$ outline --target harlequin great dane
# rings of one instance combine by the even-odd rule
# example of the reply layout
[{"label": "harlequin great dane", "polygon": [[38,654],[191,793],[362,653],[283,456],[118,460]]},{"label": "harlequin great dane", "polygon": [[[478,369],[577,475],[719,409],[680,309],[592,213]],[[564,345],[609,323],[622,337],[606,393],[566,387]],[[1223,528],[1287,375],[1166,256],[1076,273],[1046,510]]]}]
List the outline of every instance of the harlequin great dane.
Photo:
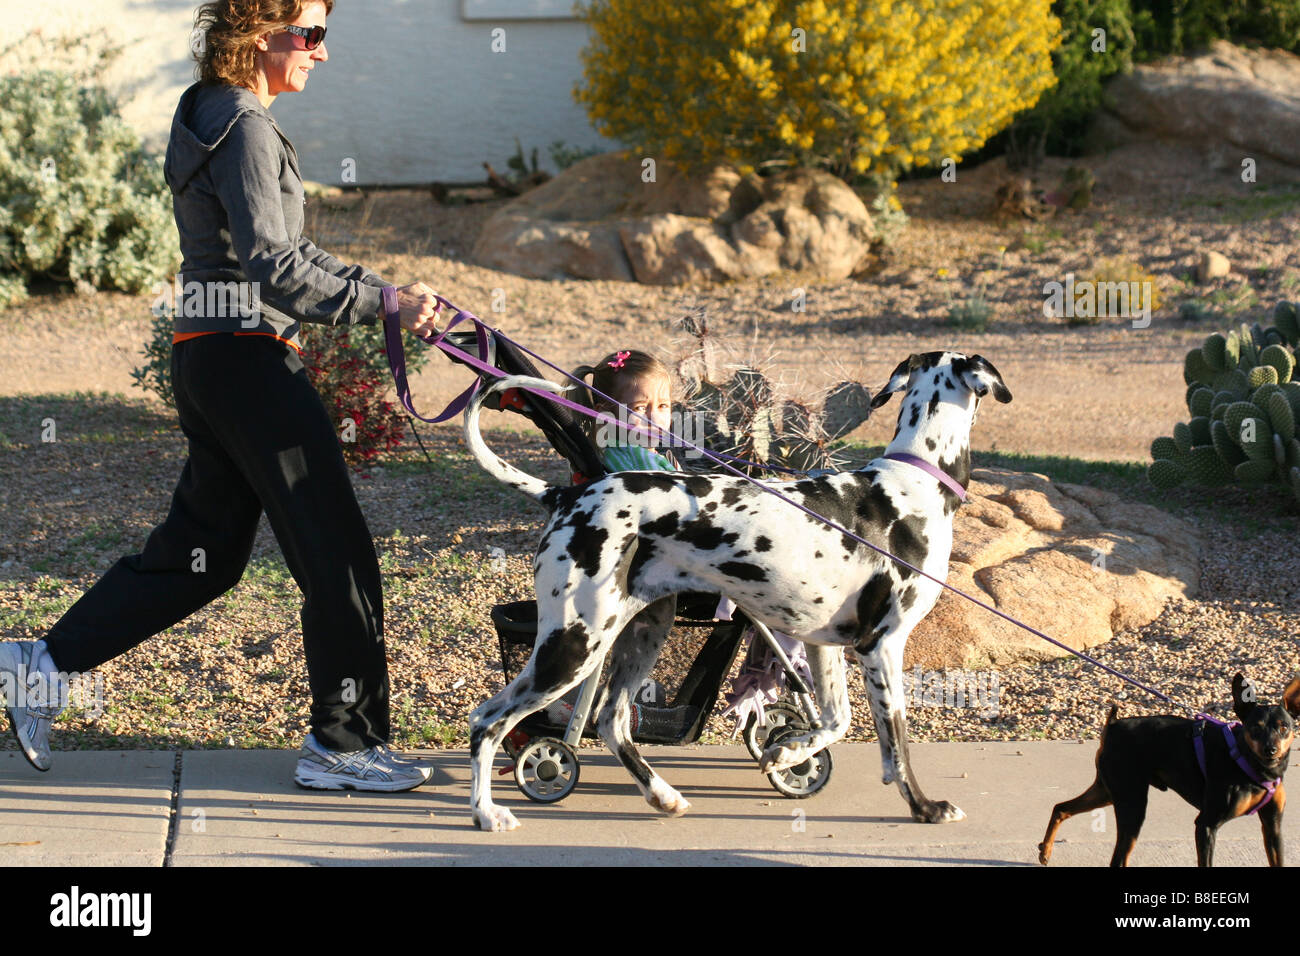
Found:
[{"label": "harlequin great dane", "polygon": [[[629,739],[631,695],[649,673],[674,620],[677,592],[700,591],[727,595],[752,619],[805,641],[823,725],[763,753],[763,772],[797,765],[844,735],[850,721],[843,648],[852,646],[863,671],[882,753],[883,783],[896,781],[917,822],[949,822],[965,817],[954,804],[926,799],[909,768],[902,663],[906,637],[934,605],[941,587],[737,476],[623,471],[577,487],[552,486],[500,460],[485,446],[477,426],[481,402],[494,391],[521,386],[560,392],[563,387],[539,378],[511,375],[480,391],[465,413],[465,437],[471,453],[488,473],[544,505],[551,513],[533,562],[539,617],[534,652],[510,685],[475,709],[470,716],[473,819],[482,829],[507,830],[519,826],[513,814],[490,799],[491,764],[497,748],[520,719],[553,703],[599,668],[611,649],[609,676],[596,704],[598,732],[654,807],[673,816],[686,812],[689,803],[650,768]],[[941,581],[947,577],[953,518],[970,476],[969,433],[981,399],[989,393],[1005,404],[1012,396],[995,367],[982,357],[931,351],[902,361],[870,405],[876,409],[905,389],[895,434],[884,455],[857,471],[770,486]]]}]

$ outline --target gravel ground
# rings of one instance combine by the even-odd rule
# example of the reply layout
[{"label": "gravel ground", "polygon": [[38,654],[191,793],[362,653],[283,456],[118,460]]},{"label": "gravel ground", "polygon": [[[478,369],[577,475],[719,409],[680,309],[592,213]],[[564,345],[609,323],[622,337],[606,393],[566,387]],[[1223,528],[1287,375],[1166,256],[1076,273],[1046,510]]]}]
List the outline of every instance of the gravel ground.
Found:
[{"label": "gravel ground", "polygon": [[[1099,181],[1093,209],[1047,225],[999,227],[983,216],[1000,173],[996,165],[960,173],[961,183],[909,182],[899,190],[914,223],[878,271],[860,281],[804,283],[798,276],[684,291],[619,284],[527,280],[473,266],[464,258],[492,204],[439,208],[417,194],[385,193],[348,212],[317,208],[309,233],[324,248],[402,281],[419,277],[487,316],[494,289],[504,289],[507,308],[491,320],[540,352],[571,366],[615,345],[665,345],[683,309],[703,304],[740,359],[757,356],[793,387],[814,390],[847,373],[874,386],[909,351],[949,344],[993,359],[1016,394],[1015,403],[986,409],[975,429],[977,450],[1140,462],[1152,438],[1185,417],[1180,357],[1223,318],[1192,324],[1173,318],[1178,300],[1207,296],[1228,314],[1254,321],[1262,308],[1300,286],[1296,218],[1267,214],[1176,152],[1151,152],[1092,163]],[[21,640],[39,636],[121,555],[137,552],[166,509],[186,451],[173,411],[131,389],[129,371],[146,336],[148,296],[101,294],[88,300],[51,292],[5,314],[0,384],[0,634]],[[531,597],[530,558],[543,517],[534,505],[488,479],[465,457],[456,428],[421,429],[431,462],[414,445],[354,478],[385,571],[386,630],[393,686],[395,743],[402,746],[464,745],[467,712],[504,683],[489,611],[493,604]],[[296,746],[306,729],[307,684],[301,662],[297,593],[265,520],[241,585],[189,619],[100,669],[105,711],[72,715],[57,725],[54,747]],[[1198,597],[1170,603],[1155,622],[1096,649],[1096,657],[1195,707],[1226,707],[1232,674],[1242,668],[1271,697],[1300,669],[1296,510],[1280,496],[1183,490],[1157,499],[1141,480],[1100,469],[1085,480],[1153,501],[1201,525],[1208,541],[1231,541],[1233,548],[1207,548]],[[1112,698],[1127,714],[1171,709],[1072,659],[969,675],[995,707],[912,706],[912,736],[916,740],[1094,738]],[[1073,329],[1041,315],[1041,283],[1110,256],[1126,256],[1157,275],[1166,303],[1145,331],[1110,324]],[[501,415],[488,439],[508,460],[563,481],[561,464],[540,441]],[[983,283],[996,311],[991,331],[977,335],[944,325],[947,300]],[[417,406],[431,410],[464,386],[464,370],[435,358],[414,384]],[[1223,250],[1240,270],[1213,286],[1194,287],[1182,278],[1204,245]],[[852,739],[873,739],[865,699],[854,680]],[[867,445],[887,440],[894,416],[880,416],[852,436]],[[807,312],[789,311],[791,289],[808,289]],[[732,728],[715,717],[705,740],[722,740]],[[57,421],[58,442],[39,440],[46,417]],[[996,269],[999,245],[1012,250]]]},{"label": "gravel ground", "polygon": [[[467,712],[505,683],[489,612],[494,604],[531,597],[530,559],[542,519],[538,508],[483,476],[464,454],[454,429],[424,430],[432,465],[410,450],[354,482],[381,554],[397,745],[410,746],[464,745]],[[9,638],[31,639],[40,635],[119,555],[136,550],[163,513],[184,457],[183,437],[147,402],[107,403],[75,416],[50,400],[2,401],[4,443],[0,453],[0,626]],[[101,668],[104,714],[80,714],[60,722],[56,747],[293,746],[305,731],[307,688],[300,647],[297,593],[264,520],[245,579],[233,591],[158,637]],[[1167,507],[1206,528],[1208,540],[1237,539],[1238,549],[1208,549],[1202,560],[1202,594],[1194,600],[1172,601],[1157,621],[1093,651],[1099,659],[1197,708],[1227,705],[1230,676],[1241,668],[1270,696],[1300,669],[1294,514],[1275,518],[1280,502],[1225,493],[1207,504],[1186,490],[1164,500]],[[967,707],[912,702],[912,734],[916,740],[1069,738],[1093,736],[1112,698],[1124,702],[1124,713],[1159,713],[1169,708],[1072,659],[978,673],[947,672],[940,679],[976,681]],[[563,481],[562,469],[537,441],[509,430],[489,431],[491,446],[530,471]],[[874,739],[859,679],[850,682],[856,717],[849,739]],[[67,415],[67,429],[53,445],[24,441],[46,416]],[[714,717],[704,740],[718,742],[731,734],[731,723]],[[1114,477],[1098,472],[1095,483],[1119,490]],[[53,473],[70,475],[69,481],[51,485]],[[696,633],[680,632],[678,640],[699,640]],[[934,675],[923,674],[922,687],[933,687]]]}]

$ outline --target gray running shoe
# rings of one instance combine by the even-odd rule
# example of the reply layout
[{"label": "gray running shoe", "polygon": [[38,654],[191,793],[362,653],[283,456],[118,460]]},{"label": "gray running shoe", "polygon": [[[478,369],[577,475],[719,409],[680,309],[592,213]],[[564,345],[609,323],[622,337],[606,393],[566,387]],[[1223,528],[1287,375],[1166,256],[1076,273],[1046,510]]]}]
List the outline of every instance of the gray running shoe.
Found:
[{"label": "gray running shoe", "polygon": [[[34,689],[30,680],[32,673],[31,663],[36,642],[2,642],[0,646],[0,691],[5,697],[4,704],[15,736],[26,758],[38,771],[48,771],[52,765],[49,747],[49,730],[51,721],[59,716],[64,707],[58,705],[59,689],[50,687],[47,680],[45,690],[40,690],[40,681]],[[55,701],[52,705],[47,703],[52,688]]]},{"label": "gray running shoe", "polygon": [[432,769],[394,754],[384,744],[353,752],[342,752],[325,749],[309,732],[301,749],[294,780],[300,786],[311,789],[334,790],[347,789],[361,791],[395,792],[416,788],[429,780]]}]

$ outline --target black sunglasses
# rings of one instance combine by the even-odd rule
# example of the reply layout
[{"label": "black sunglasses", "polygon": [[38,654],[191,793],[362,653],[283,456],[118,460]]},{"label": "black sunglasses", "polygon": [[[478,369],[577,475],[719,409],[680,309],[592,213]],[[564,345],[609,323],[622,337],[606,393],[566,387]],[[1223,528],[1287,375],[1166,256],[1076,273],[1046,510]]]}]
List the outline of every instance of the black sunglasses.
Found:
[{"label": "black sunglasses", "polygon": [[304,38],[306,50],[312,50],[319,46],[324,40],[327,28],[323,26],[304,27],[295,25],[288,25],[284,29],[290,33]]}]

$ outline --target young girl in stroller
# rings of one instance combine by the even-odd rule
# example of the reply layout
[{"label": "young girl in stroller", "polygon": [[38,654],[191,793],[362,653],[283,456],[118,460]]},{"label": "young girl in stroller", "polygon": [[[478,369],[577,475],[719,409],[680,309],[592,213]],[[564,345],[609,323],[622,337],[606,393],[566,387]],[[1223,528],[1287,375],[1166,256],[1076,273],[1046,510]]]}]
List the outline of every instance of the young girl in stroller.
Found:
[{"label": "young girl in stroller", "polygon": [[[593,389],[612,398],[637,415],[626,414],[588,389],[581,401],[593,410],[619,417],[620,426],[588,420],[589,433],[609,471],[650,470],[681,471],[681,467],[670,448],[660,448],[671,429],[672,411],[672,376],[667,367],[654,356],[639,350],[614,351],[594,365],[583,365],[573,371],[574,377],[585,380],[590,376]],[[768,730],[766,708],[777,703],[785,684],[782,666],[767,647],[755,641],[752,629],[746,632],[750,648],[730,693],[725,694],[728,706],[721,716],[735,716],[734,736],[749,727],[744,740],[756,758],[764,738],[762,730]],[[803,643],[780,632],[772,632],[792,664],[806,680],[811,680]],[[724,594],[720,600],[714,617],[730,622],[737,606]],[[643,688],[637,698],[655,703],[662,699],[661,688]],[[649,431],[648,435],[629,430],[622,423]]]}]

